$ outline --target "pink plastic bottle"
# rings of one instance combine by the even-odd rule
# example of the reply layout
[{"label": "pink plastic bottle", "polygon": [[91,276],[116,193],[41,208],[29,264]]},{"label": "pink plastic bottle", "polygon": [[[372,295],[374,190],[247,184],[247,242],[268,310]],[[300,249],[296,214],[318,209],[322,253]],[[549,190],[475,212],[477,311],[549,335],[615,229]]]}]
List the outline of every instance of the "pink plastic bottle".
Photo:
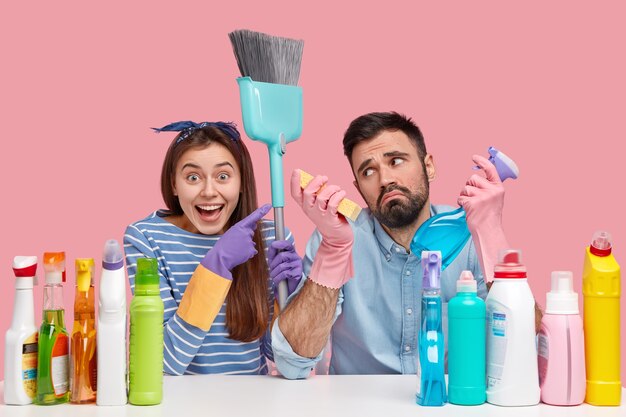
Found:
[{"label": "pink plastic bottle", "polygon": [[586,381],[583,326],[578,307],[578,294],[573,291],[573,277],[571,271],[553,271],[551,278],[551,290],[547,295],[546,311],[542,321],[538,339],[538,359],[541,394],[541,401],[548,404],[561,406],[581,404],[585,398]]}]

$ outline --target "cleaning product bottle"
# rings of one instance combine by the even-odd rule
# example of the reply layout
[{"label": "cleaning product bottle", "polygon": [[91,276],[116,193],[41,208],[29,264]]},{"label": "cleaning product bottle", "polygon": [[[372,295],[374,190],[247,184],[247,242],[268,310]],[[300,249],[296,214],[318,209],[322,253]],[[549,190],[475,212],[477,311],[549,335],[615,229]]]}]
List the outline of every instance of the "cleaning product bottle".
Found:
[{"label": "cleaning product bottle", "polygon": [[457,295],[448,302],[448,399],[450,403],[460,405],[476,405],[484,403],[486,399],[485,336],[485,323],[486,309],[485,302],[477,296],[477,284],[471,271],[463,271],[457,283]]},{"label": "cleaning product bottle", "polygon": [[585,394],[585,373],[583,323],[579,314],[578,303],[578,296],[573,290],[573,274],[569,271],[553,271],[551,277],[551,291],[547,293],[546,309],[542,319],[540,331],[538,337],[538,360],[541,394],[542,402],[553,405],[565,406],[581,404],[584,400]]},{"label": "cleaning product bottle", "polygon": [[421,260],[423,271],[423,280],[421,308],[421,324],[418,343],[419,356],[417,377],[418,375],[417,404],[424,406],[442,406],[446,401],[446,389],[444,373],[444,341],[442,327],[442,308],[440,279],[441,269],[441,251],[423,251]]},{"label": "cleaning product bottle", "polygon": [[63,291],[62,284],[66,280],[65,273],[65,252],[45,252],[43,261],[46,283],[44,287],[43,301],[43,321],[40,329],[38,343],[37,394],[37,403],[41,405],[53,405],[67,402],[69,398],[69,338],[64,323]]},{"label": "cleaning product bottle", "polygon": [[512,249],[502,251],[499,255],[499,263],[494,266],[494,281],[486,299],[487,321],[487,402],[503,406],[525,406],[538,404],[540,397],[538,374],[537,351],[535,341],[535,302],[527,280],[526,268],[521,262],[521,251]]},{"label": "cleaning product bottle", "polygon": [[97,328],[97,337],[98,355],[97,359],[98,387],[96,401],[97,405],[123,405],[127,403],[126,379],[127,366],[126,361],[126,281],[122,250],[117,240],[108,240],[105,244],[102,262],[102,273],[99,285],[99,302]]},{"label": "cleaning product bottle", "polygon": [[583,270],[584,321],[586,372],[587,383],[585,402],[593,405],[618,406],[621,401],[620,354],[620,267],[612,254],[612,244],[610,234],[601,230],[594,234],[591,245],[587,247]]},{"label": "cleaning product bottle", "polygon": [[90,403],[96,401],[97,358],[96,339],[94,286],[93,282],[94,262],[93,258],[79,258],[75,260],[76,280],[76,286],[74,308],[74,321],[71,339],[70,401],[75,404]]},{"label": "cleaning product bottle", "polygon": [[130,328],[129,403],[136,405],[152,405],[159,404],[162,399],[163,361],[163,323],[164,305],[160,296],[157,260],[153,258],[138,258],[135,280],[135,293],[130,306]]},{"label": "cleaning product bottle", "polygon": [[33,287],[36,283],[37,256],[15,256],[13,263],[13,269],[16,277],[13,315],[10,328],[6,331],[5,344],[4,369],[4,403],[11,405],[24,405],[32,403],[36,393],[38,330],[35,324],[34,312]]}]

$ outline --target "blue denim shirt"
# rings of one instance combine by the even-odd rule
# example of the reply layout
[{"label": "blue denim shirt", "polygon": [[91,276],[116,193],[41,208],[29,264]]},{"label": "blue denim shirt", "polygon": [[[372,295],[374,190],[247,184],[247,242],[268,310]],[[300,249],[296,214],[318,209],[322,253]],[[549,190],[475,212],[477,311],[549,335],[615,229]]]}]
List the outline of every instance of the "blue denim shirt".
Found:
[{"label": "blue denim shirt", "polygon": [[[422,283],[421,259],[394,242],[368,210],[364,209],[352,226],[354,234],[353,257],[355,276],[341,288],[335,314],[335,321],[331,330],[332,352],[329,374],[412,374],[417,372],[418,350],[417,346],[420,318]],[[447,303],[456,293],[456,282],[463,270],[471,270],[478,282],[478,295],[485,299],[487,292],[474,245],[471,238],[458,256],[441,275],[441,290],[444,314],[444,329],[447,335]],[[278,327],[280,316],[272,329],[272,343],[275,363],[281,374],[290,379],[306,378],[322,357],[322,353],[315,358],[297,356]],[[321,235],[316,230],[308,242],[304,259],[304,273],[307,277],[321,240]],[[432,206],[431,215],[452,210],[451,206]],[[304,283],[302,279],[299,290]]]}]

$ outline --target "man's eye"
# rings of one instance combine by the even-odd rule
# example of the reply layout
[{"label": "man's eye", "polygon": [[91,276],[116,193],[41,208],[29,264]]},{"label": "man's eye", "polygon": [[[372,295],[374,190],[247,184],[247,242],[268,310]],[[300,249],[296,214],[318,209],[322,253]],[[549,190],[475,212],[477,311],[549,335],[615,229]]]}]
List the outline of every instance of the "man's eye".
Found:
[{"label": "man's eye", "polygon": [[368,168],[364,170],[362,174],[363,176],[367,177],[373,174],[374,170],[372,168]]},{"label": "man's eye", "polygon": [[403,163],[405,161],[401,158],[394,158],[392,161],[392,165],[398,165]]}]

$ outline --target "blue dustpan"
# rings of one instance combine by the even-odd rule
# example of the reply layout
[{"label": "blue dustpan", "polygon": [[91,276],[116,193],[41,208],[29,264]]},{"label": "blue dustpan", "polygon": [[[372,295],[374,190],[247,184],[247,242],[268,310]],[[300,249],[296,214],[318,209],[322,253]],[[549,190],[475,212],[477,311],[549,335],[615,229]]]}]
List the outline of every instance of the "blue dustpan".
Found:
[{"label": "blue dustpan", "polygon": [[[283,211],[284,203],[283,155],[286,151],[286,144],[299,138],[302,131],[303,108],[302,87],[253,81],[250,77],[241,77],[237,79],[240,91],[240,98],[244,128],[246,133],[251,139],[265,143],[268,148],[270,163],[272,203],[274,212],[276,240],[285,240]],[[281,281],[278,290],[278,300],[280,308],[284,309],[287,297],[287,290],[286,281]]]},{"label": "blue dustpan", "polygon": [[268,147],[270,162],[272,202],[273,207],[284,207],[284,189],[282,155],[286,152],[285,145],[299,138],[302,132],[303,109],[302,88],[294,86],[253,81],[250,77],[241,77],[236,79],[239,85],[243,121],[245,132],[251,139],[265,143]]}]

